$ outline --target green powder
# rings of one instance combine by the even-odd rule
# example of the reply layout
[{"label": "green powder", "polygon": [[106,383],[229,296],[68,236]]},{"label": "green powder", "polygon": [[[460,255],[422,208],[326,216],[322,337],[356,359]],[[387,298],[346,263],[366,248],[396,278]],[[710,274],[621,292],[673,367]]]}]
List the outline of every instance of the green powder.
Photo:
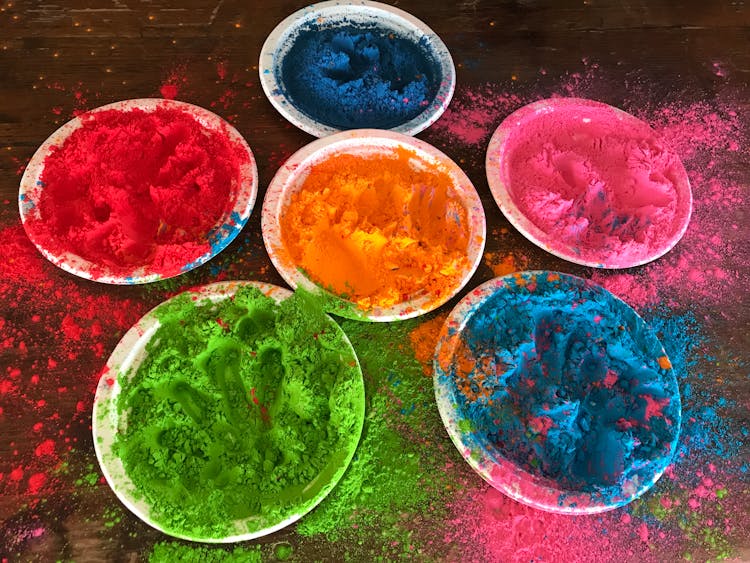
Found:
[{"label": "green powder", "polygon": [[230,551],[220,548],[212,548],[192,546],[175,542],[163,542],[155,544],[148,558],[149,563],[258,563],[262,561],[260,546],[242,547],[237,547]]},{"label": "green powder", "polygon": [[[465,468],[458,452],[444,440],[444,430],[435,403],[431,377],[425,376],[424,366],[416,359],[409,343],[409,333],[423,321],[416,319],[397,323],[367,323],[345,320],[340,323],[356,350],[364,371],[368,401],[368,410],[360,446],[348,470],[336,488],[317,508],[298,523],[296,532],[309,537],[324,537],[331,542],[346,541],[351,560],[362,560],[425,557],[435,546],[442,545],[442,535],[448,508],[443,502],[435,503],[431,500],[459,493],[464,479],[476,480]],[[360,545],[362,538],[368,538],[366,544]]]},{"label": "green powder", "polygon": [[147,357],[130,378],[120,376],[122,389],[116,406],[121,415],[127,414],[127,428],[118,433],[114,448],[138,494],[150,507],[150,518],[167,532],[197,539],[219,538],[262,530],[304,513],[317,503],[341,476],[356,449],[364,415],[364,387],[357,361],[341,330],[308,294],[298,293],[278,304],[254,287],[240,288],[233,298],[214,303],[204,300],[196,303],[190,293],[181,295],[157,309],[160,326],[146,347]]}]

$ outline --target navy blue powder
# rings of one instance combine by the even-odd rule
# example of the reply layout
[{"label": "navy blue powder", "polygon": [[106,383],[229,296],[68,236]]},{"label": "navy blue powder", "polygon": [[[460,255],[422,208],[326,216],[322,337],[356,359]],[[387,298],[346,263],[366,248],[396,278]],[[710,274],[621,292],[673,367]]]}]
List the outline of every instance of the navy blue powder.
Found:
[{"label": "navy blue powder", "polygon": [[393,128],[414,118],[432,104],[440,85],[440,66],[426,46],[382,29],[347,25],[333,28],[308,27],[299,32],[277,71],[277,79],[295,107],[312,119],[338,129],[367,128]]},{"label": "navy blue powder", "polygon": [[557,282],[541,276],[510,281],[512,289],[497,291],[475,309],[464,328],[463,342],[477,362],[473,374],[453,380],[472,382],[468,394],[456,389],[460,412],[471,422],[473,439],[538,476],[553,480],[558,488],[601,493],[606,498],[616,498],[623,480],[635,478],[642,483],[665,468],[671,458],[681,416],[679,394],[658,340],[632,312],[603,289],[566,276]]}]

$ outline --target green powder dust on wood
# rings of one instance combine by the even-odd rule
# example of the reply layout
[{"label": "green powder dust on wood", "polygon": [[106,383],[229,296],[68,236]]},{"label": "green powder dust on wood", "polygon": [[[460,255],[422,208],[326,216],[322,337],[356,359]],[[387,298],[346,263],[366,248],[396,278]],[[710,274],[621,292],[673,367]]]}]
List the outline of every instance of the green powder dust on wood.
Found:
[{"label": "green powder dust on wood", "polygon": [[230,551],[222,548],[212,548],[193,546],[176,542],[161,542],[154,545],[148,559],[148,563],[262,563],[261,546],[237,547]]},{"label": "green powder dust on wood", "polygon": [[244,286],[231,298],[214,303],[207,300],[194,302],[195,294],[185,293],[156,309],[160,325],[146,348],[146,358],[130,377],[119,377],[122,388],[116,404],[122,420],[127,419],[126,429],[121,427],[114,446],[138,495],[150,506],[150,518],[167,532],[198,539],[218,538],[262,530],[308,510],[322,498],[343,473],[358,443],[364,414],[364,389],[358,363],[341,330],[307,294],[296,294],[278,304],[255,288]]},{"label": "green powder dust on wood", "polygon": [[[348,470],[334,491],[312,512],[297,524],[297,532],[304,536],[322,536],[333,542],[344,541],[351,546],[349,556],[353,561],[382,558],[428,556],[429,544],[437,545],[448,509],[444,502],[433,502],[437,498],[449,498],[458,493],[467,478],[469,483],[477,481],[446,436],[435,404],[432,378],[424,376],[424,366],[416,359],[409,343],[409,333],[425,319],[394,323],[364,323],[342,319],[341,324],[357,352],[365,377],[368,408],[361,443]],[[357,546],[358,538],[379,538],[372,544]],[[436,536],[428,537],[424,530],[432,530]]]}]

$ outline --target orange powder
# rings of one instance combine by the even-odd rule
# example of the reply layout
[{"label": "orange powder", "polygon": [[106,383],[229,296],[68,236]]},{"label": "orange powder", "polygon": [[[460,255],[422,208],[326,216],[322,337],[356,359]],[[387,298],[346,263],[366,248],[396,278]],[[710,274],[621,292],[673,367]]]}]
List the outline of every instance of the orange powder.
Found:
[{"label": "orange powder", "polygon": [[486,252],[484,256],[484,262],[489,266],[496,277],[502,276],[519,271],[527,269],[529,259],[524,256],[517,256],[512,253],[503,254],[499,252]]},{"label": "orange powder", "polygon": [[429,296],[430,303],[436,301],[456,287],[469,266],[467,255],[469,229],[467,212],[459,199],[448,171],[439,165],[428,165],[411,150],[397,148],[388,153],[368,156],[344,154],[335,155],[315,165],[299,190],[291,196],[289,204],[281,215],[280,223],[282,240],[292,259],[312,280],[336,294],[347,298],[365,310],[375,307],[388,307],[422,295]]},{"label": "orange powder", "polygon": [[433,372],[432,366],[432,362],[438,337],[447,316],[449,312],[444,312],[431,319],[422,322],[410,332],[409,337],[414,354],[416,360],[422,364],[424,374],[431,377]]}]

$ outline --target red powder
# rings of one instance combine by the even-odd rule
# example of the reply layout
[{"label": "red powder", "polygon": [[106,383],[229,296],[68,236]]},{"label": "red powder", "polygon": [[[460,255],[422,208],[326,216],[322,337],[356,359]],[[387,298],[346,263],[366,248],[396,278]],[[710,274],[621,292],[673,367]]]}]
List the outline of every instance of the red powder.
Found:
[{"label": "red powder", "polygon": [[178,86],[174,84],[165,84],[160,87],[160,92],[162,96],[166,99],[175,99],[178,94]]},{"label": "red powder", "polygon": [[46,482],[48,477],[43,473],[36,473],[29,477],[28,484],[28,494],[34,495],[38,494]]},{"label": "red powder", "polygon": [[143,274],[155,273],[167,277],[179,273],[182,267],[210,251],[209,234],[231,209],[234,189],[240,176],[240,167],[248,158],[242,147],[234,145],[223,133],[208,130],[187,112],[179,108],[157,107],[153,112],[109,110],[88,114],[82,118],[82,126],[71,134],[60,147],[55,147],[46,159],[41,177],[43,187],[35,198],[40,216],[26,222],[27,233],[36,244],[55,254],[67,252],[80,256],[92,263],[92,277],[98,277],[94,269],[102,268],[113,275],[126,276],[143,267]]}]

